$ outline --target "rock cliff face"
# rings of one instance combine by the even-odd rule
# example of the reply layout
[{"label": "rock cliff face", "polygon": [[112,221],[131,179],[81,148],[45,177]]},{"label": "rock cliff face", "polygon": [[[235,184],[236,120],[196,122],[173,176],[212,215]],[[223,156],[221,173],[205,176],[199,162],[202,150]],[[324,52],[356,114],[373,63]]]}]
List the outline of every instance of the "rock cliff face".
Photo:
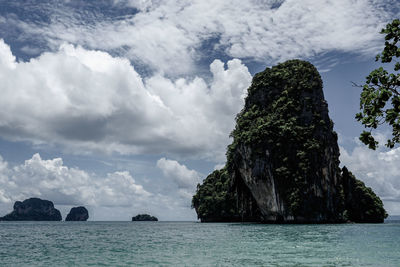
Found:
[{"label": "rock cliff face", "polygon": [[61,221],[62,219],[60,211],[54,208],[53,202],[46,200],[42,200],[38,198],[31,198],[21,202],[19,201],[15,202],[13,210],[10,214],[0,218],[0,221]]},{"label": "rock cliff face", "polygon": [[[209,175],[205,180],[203,185],[199,185],[192,202],[201,221],[246,221],[296,223],[318,223],[339,222],[354,219],[353,215],[358,208],[346,209],[352,201],[362,198],[363,190],[357,193],[357,197],[352,193],[355,187],[348,179],[346,185],[339,164],[339,151],[336,134],[333,130],[333,124],[328,115],[328,107],[323,95],[321,77],[313,65],[305,61],[291,60],[256,74],[249,89],[244,108],[237,116],[235,129],[232,133],[233,143],[228,147],[226,168]],[[373,213],[380,218],[371,221],[381,221],[386,214],[380,202],[382,213]],[[365,216],[357,216],[360,222],[368,221]]]},{"label": "rock cliff face", "polygon": [[79,207],[73,207],[70,211],[65,220],[66,221],[87,221],[88,217],[89,219],[89,214],[87,209],[85,207],[81,206]]}]

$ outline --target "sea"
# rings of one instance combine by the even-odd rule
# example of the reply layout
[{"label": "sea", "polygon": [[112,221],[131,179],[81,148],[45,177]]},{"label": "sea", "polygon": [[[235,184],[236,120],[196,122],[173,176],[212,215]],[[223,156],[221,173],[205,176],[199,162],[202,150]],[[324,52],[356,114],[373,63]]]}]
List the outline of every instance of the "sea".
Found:
[{"label": "sea", "polygon": [[400,221],[388,221],[383,224],[331,224],[309,225],[284,225],[237,223],[162,222],[89,222],[0,222],[0,266],[205,266],[379,266],[400,266]]}]

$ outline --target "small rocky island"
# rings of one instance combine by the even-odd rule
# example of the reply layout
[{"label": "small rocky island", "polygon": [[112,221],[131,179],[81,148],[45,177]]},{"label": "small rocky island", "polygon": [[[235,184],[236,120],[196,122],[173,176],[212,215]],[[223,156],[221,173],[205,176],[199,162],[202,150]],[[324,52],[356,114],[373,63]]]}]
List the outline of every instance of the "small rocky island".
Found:
[{"label": "small rocky island", "polygon": [[192,204],[201,222],[239,222],[244,221],[270,223],[328,223],[361,222],[382,223],[387,215],[380,198],[360,181],[345,167],[339,168],[339,149],[337,141],[337,134],[333,130],[333,123],[328,114],[328,106],[323,94],[321,77],[315,67],[308,62],[297,60],[290,60],[255,75],[250,86],[243,110],[237,115],[235,128],[231,134],[233,141],[228,147],[226,167],[212,173],[197,187],[197,191],[192,200]]},{"label": "small rocky island", "polygon": [[37,198],[30,198],[23,201],[16,201],[13,208],[13,211],[3,217],[0,217],[0,221],[61,221],[62,219],[60,211],[54,208],[54,204],[50,201]]},{"label": "small rocky island", "polygon": [[138,214],[137,216],[133,217],[132,216],[132,221],[157,221],[159,220],[155,217],[147,214]]},{"label": "small rocky island", "polygon": [[87,221],[88,217],[89,219],[89,214],[87,209],[85,207],[81,206],[77,207],[73,207],[70,211],[65,220],[66,221]]}]

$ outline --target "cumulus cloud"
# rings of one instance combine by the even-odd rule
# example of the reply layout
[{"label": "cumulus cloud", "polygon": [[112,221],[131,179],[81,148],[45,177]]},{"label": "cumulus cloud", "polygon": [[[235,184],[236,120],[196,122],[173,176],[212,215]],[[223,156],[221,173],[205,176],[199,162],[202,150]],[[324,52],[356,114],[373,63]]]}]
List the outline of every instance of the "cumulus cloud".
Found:
[{"label": "cumulus cloud", "polygon": [[40,144],[61,144],[72,152],[83,153],[92,151],[113,152],[124,154],[153,153],[172,153],[213,158],[223,158],[225,148],[229,141],[228,136],[234,125],[234,116],[242,108],[246,90],[252,80],[246,66],[236,59],[227,62],[227,68],[220,60],[215,60],[210,66],[212,77],[210,83],[199,77],[172,80],[158,74],[143,80],[127,59],[113,57],[105,52],[89,50],[66,44],[61,46],[58,52],[48,52],[28,62],[17,62],[11,52],[9,46],[0,39],[0,75],[2,96],[0,100],[0,137],[15,141],[26,140]]},{"label": "cumulus cloud", "polygon": [[162,158],[157,161],[157,167],[162,170],[164,176],[174,181],[178,187],[180,195],[184,198],[191,199],[195,190],[197,184],[201,182],[201,175],[197,171],[188,169],[187,167],[174,160],[170,160],[165,158]]},{"label": "cumulus cloud", "polygon": [[100,177],[94,174],[90,174],[77,168],[71,168],[64,165],[61,158],[57,158],[46,160],[42,159],[39,154],[34,154],[31,159],[26,160],[23,164],[11,167],[0,156],[0,203],[12,203],[18,200],[22,200],[33,196],[51,200],[57,205],[85,205],[111,207],[132,206],[143,204],[153,195],[145,190],[142,185],[137,184],[132,176],[127,171],[110,173],[104,177]]},{"label": "cumulus cloud", "polygon": [[359,143],[351,150],[347,150],[343,147],[340,147],[341,154],[340,159],[341,163],[346,166],[355,174],[357,178],[365,182],[367,186],[371,187],[382,199],[384,201],[385,207],[391,215],[396,215],[400,214],[399,201],[400,203],[400,176],[398,171],[400,164],[400,148],[398,148],[387,151],[382,148],[376,151],[370,150],[365,146]]},{"label": "cumulus cloud", "polygon": [[[128,220],[137,213],[151,213],[164,220],[192,220],[196,218],[194,212],[190,207],[190,201],[177,197],[175,192],[152,192],[148,191],[132,177],[128,171],[119,171],[101,175],[87,172],[78,168],[66,166],[61,158],[47,159],[42,159],[39,154],[34,154],[31,158],[20,164],[11,167],[0,155],[0,216],[10,212],[15,201],[20,201],[32,197],[37,197],[50,200],[59,208],[65,217],[71,206],[84,205],[90,210],[90,220]],[[181,195],[189,193],[185,190],[177,192]]]},{"label": "cumulus cloud", "polygon": [[334,1],[294,0],[279,1],[275,0],[195,1],[167,0],[169,1],[116,1],[118,7],[129,5],[139,10],[135,14],[107,19],[91,11],[84,12],[71,9],[47,6],[49,20],[48,24],[32,22],[13,22],[27,34],[44,37],[50,47],[56,47],[64,41],[96,49],[109,50],[141,63],[154,70],[172,74],[193,73],[195,63],[203,56],[204,44],[208,44],[207,55],[213,50],[237,58],[248,58],[259,61],[272,63],[291,58],[309,58],[318,54],[332,51],[351,52],[369,55],[376,52],[382,43],[378,33],[384,24],[394,17],[392,6],[397,2],[391,1],[359,0],[355,1],[341,0]]}]

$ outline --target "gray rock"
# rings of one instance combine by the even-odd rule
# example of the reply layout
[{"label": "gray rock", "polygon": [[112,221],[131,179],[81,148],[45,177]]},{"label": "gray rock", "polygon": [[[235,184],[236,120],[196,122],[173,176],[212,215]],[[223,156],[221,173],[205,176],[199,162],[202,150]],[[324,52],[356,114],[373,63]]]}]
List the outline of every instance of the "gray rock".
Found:
[{"label": "gray rock", "polygon": [[[328,108],[322,90],[322,81],[317,71],[310,63],[302,61],[290,61],[283,64],[279,71],[287,72],[278,78],[276,84],[264,84],[266,79],[270,79],[275,75],[266,70],[265,76],[257,77],[261,83],[252,87],[246,100],[245,110],[252,108],[254,105],[268,111],[274,120],[269,128],[269,136],[261,135],[264,139],[257,144],[240,142],[232,152],[233,156],[232,167],[237,175],[233,179],[241,179],[250,190],[261,211],[262,221],[283,222],[333,222],[342,220],[339,200],[340,186],[339,152],[336,133],[333,132],[333,125],[328,115]],[[293,101],[293,107],[279,110],[278,101],[282,101],[279,105],[284,105],[289,101]],[[308,140],[320,147],[312,150],[304,146]],[[303,160],[308,166],[302,170],[300,164]],[[304,129],[303,133],[297,133],[295,129]],[[306,152],[303,158],[298,155],[302,152]],[[291,129],[284,129],[286,123]],[[292,198],[289,194],[297,195]],[[284,79],[285,74],[289,79]],[[268,141],[269,137],[273,140]]]},{"label": "gray rock", "polygon": [[65,220],[66,221],[87,221],[88,217],[89,219],[89,214],[87,209],[85,207],[81,206],[77,207],[73,207],[70,211]]},{"label": "gray rock", "polygon": [[133,217],[132,216],[132,221],[157,221],[159,220],[155,217],[147,214],[138,214],[137,216]]},{"label": "gray rock", "polygon": [[[337,135],[333,130],[333,124],[328,114],[328,106],[324,98],[321,78],[315,67],[308,62],[297,60],[290,60],[255,75],[249,89],[244,108],[237,116],[235,129],[232,133],[233,143],[228,147],[227,164],[219,173],[215,172],[207,177],[203,185],[199,185],[192,202],[201,221],[252,221],[278,223],[332,223],[343,222],[356,217],[358,222],[381,222],[386,214],[379,199],[371,190],[360,189],[363,185],[351,179],[346,179],[346,189],[344,185],[342,171],[339,167],[339,150],[337,142]],[[367,209],[349,204],[360,199],[368,200],[372,205]],[[227,190],[222,189],[228,180],[230,184]],[[217,204],[221,210],[220,214],[215,208]],[[366,216],[374,209],[373,216]],[[357,189],[357,194],[351,192]]]},{"label": "gray rock", "polygon": [[47,200],[43,200],[38,198],[30,198],[22,202],[20,201],[16,201],[13,208],[14,210],[9,214],[5,216],[0,218],[0,221],[61,221],[62,219],[60,211],[54,208],[53,202]]}]

